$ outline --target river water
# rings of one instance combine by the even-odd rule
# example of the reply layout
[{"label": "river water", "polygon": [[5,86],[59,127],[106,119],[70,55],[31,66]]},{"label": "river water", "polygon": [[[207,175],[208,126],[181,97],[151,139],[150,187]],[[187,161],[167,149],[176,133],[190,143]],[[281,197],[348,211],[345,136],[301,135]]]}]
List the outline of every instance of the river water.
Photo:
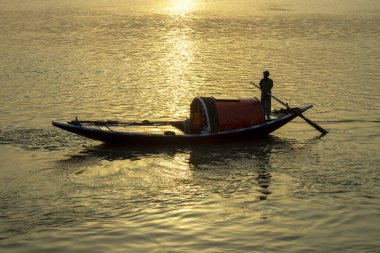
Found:
[{"label": "river water", "polygon": [[[380,2],[373,0],[279,0],[275,1],[241,0],[232,1],[220,0],[126,0],[14,1],[0,0],[0,236],[0,252],[380,252],[380,182],[380,41]],[[328,130],[329,134],[321,138],[316,130],[299,118],[263,140],[242,143],[179,147],[111,147],[64,132],[51,126],[51,120],[89,119],[136,120],[174,120],[188,117],[189,104],[195,96],[236,97],[259,97],[259,92],[248,81],[258,82],[265,69],[270,70],[275,86],[273,94],[294,106],[310,103],[315,105],[305,115]],[[282,107],[273,101],[274,108]]]}]

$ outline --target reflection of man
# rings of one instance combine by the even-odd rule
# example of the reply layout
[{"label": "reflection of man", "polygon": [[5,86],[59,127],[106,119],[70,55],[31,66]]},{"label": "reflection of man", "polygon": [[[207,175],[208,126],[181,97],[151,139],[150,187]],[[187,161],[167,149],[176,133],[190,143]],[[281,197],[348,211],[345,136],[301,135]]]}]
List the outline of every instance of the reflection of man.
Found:
[{"label": "reflection of man", "polygon": [[263,106],[264,110],[264,113],[268,120],[269,118],[270,120],[271,106],[271,95],[270,97],[272,86],[273,88],[273,81],[269,77],[270,74],[269,71],[264,71],[263,74],[263,79],[261,79],[259,84],[262,91],[261,96],[261,102]]}]

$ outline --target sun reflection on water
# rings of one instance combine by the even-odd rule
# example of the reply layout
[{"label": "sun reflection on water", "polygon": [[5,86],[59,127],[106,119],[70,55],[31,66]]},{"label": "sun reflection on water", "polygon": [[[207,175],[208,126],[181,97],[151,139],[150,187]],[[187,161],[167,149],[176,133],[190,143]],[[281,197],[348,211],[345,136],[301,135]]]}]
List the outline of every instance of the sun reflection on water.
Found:
[{"label": "sun reflection on water", "polygon": [[169,5],[167,9],[168,13],[172,14],[173,15],[183,16],[196,9],[198,5],[197,1],[193,0],[172,0],[168,3]]},{"label": "sun reflection on water", "polygon": [[[194,60],[194,56],[197,49],[197,45],[191,25],[192,19],[191,13],[197,10],[199,5],[197,0],[173,0],[168,2],[164,9],[167,16],[167,25],[169,29],[166,32],[165,37],[165,41],[162,47],[163,55],[161,64],[165,80],[164,80],[166,88],[161,89],[166,96],[169,94],[173,101],[173,106],[170,113],[174,117],[186,115],[189,112],[179,111],[179,108],[184,108],[183,103],[189,103],[189,101],[194,95],[194,91],[196,88],[191,76]],[[188,108],[186,105],[186,111]]]},{"label": "sun reflection on water", "polygon": [[167,37],[167,43],[166,41],[167,51],[164,60],[166,62],[167,68],[166,67],[167,83],[170,85],[187,85],[186,76],[190,68],[193,61],[193,54],[194,46],[191,39],[187,33],[186,28],[180,28],[168,32]]}]

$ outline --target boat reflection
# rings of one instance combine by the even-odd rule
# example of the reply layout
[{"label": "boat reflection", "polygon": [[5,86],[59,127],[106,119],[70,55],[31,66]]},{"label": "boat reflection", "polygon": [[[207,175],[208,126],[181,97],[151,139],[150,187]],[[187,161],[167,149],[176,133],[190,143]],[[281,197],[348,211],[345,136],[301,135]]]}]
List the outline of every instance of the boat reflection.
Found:
[{"label": "boat reflection", "polygon": [[[270,189],[273,154],[290,150],[292,145],[291,141],[275,137],[269,137],[253,143],[249,142],[216,144],[212,144],[200,146],[166,147],[153,147],[145,146],[125,148],[105,145],[101,145],[85,149],[64,160],[59,161],[60,165],[65,164],[65,171],[69,174],[86,174],[86,170],[93,170],[93,168],[102,168],[103,174],[108,172],[103,164],[115,164],[107,168],[122,167],[125,171],[134,170],[141,168],[146,173],[150,173],[149,177],[160,177],[188,184],[200,186],[204,192],[210,191],[224,195],[228,194],[256,192],[254,197],[258,200],[266,200],[271,193]],[[166,172],[168,177],[163,176]]]}]

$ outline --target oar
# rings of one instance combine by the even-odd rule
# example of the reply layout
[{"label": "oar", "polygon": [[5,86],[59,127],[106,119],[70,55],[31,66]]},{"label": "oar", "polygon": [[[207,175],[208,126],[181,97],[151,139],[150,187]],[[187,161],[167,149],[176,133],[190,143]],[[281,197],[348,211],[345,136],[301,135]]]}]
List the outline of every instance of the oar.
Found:
[{"label": "oar", "polygon": [[[289,107],[287,103],[285,103],[271,94],[267,92],[265,93],[269,95],[283,105],[289,110],[294,113],[301,118],[305,120],[308,124],[312,126],[317,130],[323,135],[327,134],[328,132],[328,131],[324,129],[314,122],[304,116],[298,111],[290,107]],[[252,82],[249,82],[256,87],[261,90],[261,88],[257,85]]]}]

